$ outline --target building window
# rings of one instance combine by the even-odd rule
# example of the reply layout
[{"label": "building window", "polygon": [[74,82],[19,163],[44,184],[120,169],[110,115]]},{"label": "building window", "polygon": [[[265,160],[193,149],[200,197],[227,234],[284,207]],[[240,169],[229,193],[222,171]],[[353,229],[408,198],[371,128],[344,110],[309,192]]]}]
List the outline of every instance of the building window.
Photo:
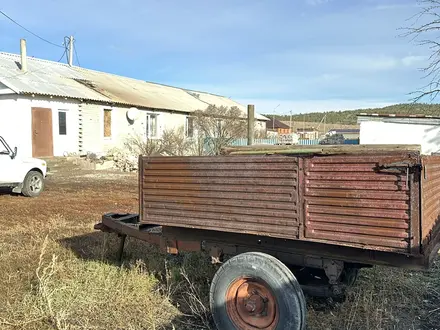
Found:
[{"label": "building window", "polygon": [[154,114],[147,114],[146,117],[146,134],[147,138],[154,138],[158,137],[158,115]]},{"label": "building window", "polygon": [[66,119],[67,113],[64,111],[59,111],[58,114],[58,121],[59,131],[59,135],[67,135],[67,124]]},{"label": "building window", "polygon": [[192,138],[194,135],[194,117],[186,117],[186,122],[185,129],[186,137]]},{"label": "building window", "polygon": [[112,111],[109,109],[104,109],[104,137],[110,138],[112,135],[111,129],[112,117],[111,118]]}]

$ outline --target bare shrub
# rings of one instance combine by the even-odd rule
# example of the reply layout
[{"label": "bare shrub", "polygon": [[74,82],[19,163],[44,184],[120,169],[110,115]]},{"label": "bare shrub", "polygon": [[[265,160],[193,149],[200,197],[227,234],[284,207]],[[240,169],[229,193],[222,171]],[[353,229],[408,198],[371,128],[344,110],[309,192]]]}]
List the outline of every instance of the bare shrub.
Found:
[{"label": "bare shrub", "polygon": [[212,154],[216,155],[220,154],[222,148],[228,146],[234,139],[238,138],[245,137],[247,133],[247,124],[240,109],[236,107],[230,107],[230,108],[222,106],[218,107],[211,105],[205,110],[199,110],[194,112],[193,115],[195,119],[195,128],[198,134],[199,138],[204,138],[204,146],[206,154]]},{"label": "bare shrub", "polygon": [[172,129],[164,130],[161,140],[161,153],[170,156],[185,156],[191,153],[193,141],[185,136],[184,126],[181,126],[176,129]]},{"label": "bare shrub", "polygon": [[155,155],[160,155],[162,152],[162,141],[158,139],[145,138],[142,134],[133,134],[128,137],[124,142],[123,146],[126,151],[131,154],[136,155],[150,156]]},{"label": "bare shrub", "polygon": [[140,155],[145,156],[185,156],[192,153],[192,140],[186,138],[183,126],[176,129],[169,129],[164,131],[161,139],[155,139],[147,138],[141,134],[130,135],[124,142],[122,148],[115,148],[109,151],[109,153],[113,158],[116,168],[127,172],[136,171],[138,168],[138,159]]}]

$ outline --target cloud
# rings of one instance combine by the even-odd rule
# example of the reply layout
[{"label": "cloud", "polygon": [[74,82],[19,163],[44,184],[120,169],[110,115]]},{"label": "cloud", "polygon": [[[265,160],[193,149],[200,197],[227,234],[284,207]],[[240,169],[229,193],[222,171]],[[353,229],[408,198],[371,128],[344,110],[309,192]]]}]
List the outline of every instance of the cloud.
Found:
[{"label": "cloud", "polygon": [[416,56],[410,55],[410,56],[403,57],[401,61],[404,66],[412,66],[414,65],[425,61],[429,59],[428,58],[427,56]]},{"label": "cloud", "polygon": [[237,100],[243,105],[254,104],[256,112],[261,113],[273,113],[276,106],[281,105],[275,110],[276,114],[289,114],[291,110],[293,114],[309,112],[314,112],[337,111],[359,109],[363,109],[383,107],[397,103],[398,102],[386,102],[379,100],[364,100],[366,99],[352,100],[341,99],[335,100],[296,100],[296,101],[272,99],[241,99]]},{"label": "cloud", "polygon": [[369,71],[387,71],[396,68],[399,64],[399,58],[387,55],[366,54],[362,54],[350,52],[317,52],[311,53],[305,52],[301,51],[286,51],[267,55],[268,59],[282,65],[289,67],[298,65],[312,67],[326,69],[330,68],[337,71],[358,71],[362,72]]}]

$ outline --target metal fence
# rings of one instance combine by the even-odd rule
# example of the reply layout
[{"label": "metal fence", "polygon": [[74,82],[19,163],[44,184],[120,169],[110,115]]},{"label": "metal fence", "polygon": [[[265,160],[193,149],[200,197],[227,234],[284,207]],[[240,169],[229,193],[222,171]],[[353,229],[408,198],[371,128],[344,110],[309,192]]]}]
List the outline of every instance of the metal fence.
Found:
[{"label": "metal fence", "polygon": [[344,142],[344,144],[349,144],[351,145],[360,144],[359,141],[359,139],[345,139]]},{"label": "metal fence", "polygon": [[[274,138],[270,139],[254,139],[254,140],[253,144],[258,145],[264,144],[273,145],[279,144],[279,140],[277,138]],[[246,146],[247,144],[247,138],[239,138],[241,139],[236,139],[229,144],[232,146]],[[316,145],[320,144],[318,139],[314,140],[306,140],[300,139],[297,144],[302,145]]]}]

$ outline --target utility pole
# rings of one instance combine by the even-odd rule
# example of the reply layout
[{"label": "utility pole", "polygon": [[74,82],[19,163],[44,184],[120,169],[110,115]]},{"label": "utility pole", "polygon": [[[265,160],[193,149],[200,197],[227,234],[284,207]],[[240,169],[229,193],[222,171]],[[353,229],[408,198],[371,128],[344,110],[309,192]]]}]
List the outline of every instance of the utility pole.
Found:
[{"label": "utility pole", "polygon": [[254,134],[255,124],[255,119],[254,121],[255,116],[254,105],[248,105],[247,109],[248,127],[248,139],[247,144],[249,145],[253,145]]},{"label": "utility pole", "polygon": [[73,66],[73,47],[74,37],[72,36],[70,36],[69,41],[69,56],[68,60],[69,62],[69,66]]},{"label": "utility pole", "polygon": [[275,111],[280,105],[279,103],[273,110],[273,131],[274,129],[275,115]]},{"label": "utility pole", "polygon": [[290,133],[292,133],[292,110],[290,110],[290,121],[289,125],[290,129]]}]

